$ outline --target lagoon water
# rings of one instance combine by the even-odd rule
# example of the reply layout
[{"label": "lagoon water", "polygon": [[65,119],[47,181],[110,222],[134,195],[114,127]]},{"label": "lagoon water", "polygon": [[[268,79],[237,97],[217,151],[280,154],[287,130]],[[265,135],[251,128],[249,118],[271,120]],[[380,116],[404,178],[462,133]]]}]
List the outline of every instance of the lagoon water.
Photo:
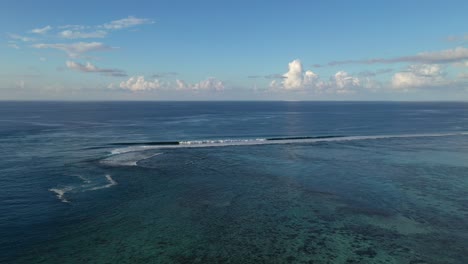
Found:
[{"label": "lagoon water", "polygon": [[0,263],[413,263],[468,263],[468,103],[326,102],[0,102]]}]

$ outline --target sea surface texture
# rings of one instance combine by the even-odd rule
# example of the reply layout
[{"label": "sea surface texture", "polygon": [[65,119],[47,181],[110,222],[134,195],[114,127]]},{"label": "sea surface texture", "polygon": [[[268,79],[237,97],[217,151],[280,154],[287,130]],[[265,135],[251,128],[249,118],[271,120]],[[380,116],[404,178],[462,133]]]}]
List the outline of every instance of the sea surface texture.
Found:
[{"label": "sea surface texture", "polygon": [[291,263],[459,263],[468,264],[468,103],[309,102],[0,102],[0,263]]}]

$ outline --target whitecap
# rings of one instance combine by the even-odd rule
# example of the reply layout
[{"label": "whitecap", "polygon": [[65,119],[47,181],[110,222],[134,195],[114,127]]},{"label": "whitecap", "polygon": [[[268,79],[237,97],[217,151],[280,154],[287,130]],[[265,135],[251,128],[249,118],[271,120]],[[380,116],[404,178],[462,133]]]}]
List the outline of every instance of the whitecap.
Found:
[{"label": "whitecap", "polygon": [[[457,133],[439,133],[417,134],[382,135],[360,136],[350,136],[328,137],[313,137],[274,139],[261,138],[255,139],[214,139],[187,141],[181,141],[176,144],[159,144],[132,146],[113,149],[110,154],[116,154],[133,153],[133,155],[138,152],[155,149],[186,148],[218,147],[237,146],[265,145],[282,144],[318,143],[321,142],[337,142],[346,141],[367,140],[388,139],[399,138],[408,138],[431,137],[460,136],[468,134],[468,132],[459,132]],[[116,157],[112,159],[125,159]],[[131,165],[135,165],[133,161]],[[130,159],[134,161],[136,159]]]}]

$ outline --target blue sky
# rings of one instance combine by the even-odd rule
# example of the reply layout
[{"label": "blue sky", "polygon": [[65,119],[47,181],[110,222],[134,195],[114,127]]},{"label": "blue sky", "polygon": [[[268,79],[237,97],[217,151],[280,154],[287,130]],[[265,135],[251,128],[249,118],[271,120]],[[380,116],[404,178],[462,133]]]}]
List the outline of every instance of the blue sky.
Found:
[{"label": "blue sky", "polygon": [[121,1],[117,2],[73,1],[36,1],[6,0],[0,3],[0,31],[2,35],[0,49],[0,99],[9,100],[257,100],[468,100],[468,1],[188,1]]}]

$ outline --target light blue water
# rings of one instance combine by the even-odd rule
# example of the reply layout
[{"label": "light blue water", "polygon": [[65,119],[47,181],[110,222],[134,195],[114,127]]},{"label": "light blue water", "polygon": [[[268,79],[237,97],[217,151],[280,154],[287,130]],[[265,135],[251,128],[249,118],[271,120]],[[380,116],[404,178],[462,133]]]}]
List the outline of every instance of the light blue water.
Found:
[{"label": "light blue water", "polygon": [[0,110],[0,262],[15,263],[468,263],[468,103],[225,102],[113,102],[73,103],[51,102],[1,102]]}]

